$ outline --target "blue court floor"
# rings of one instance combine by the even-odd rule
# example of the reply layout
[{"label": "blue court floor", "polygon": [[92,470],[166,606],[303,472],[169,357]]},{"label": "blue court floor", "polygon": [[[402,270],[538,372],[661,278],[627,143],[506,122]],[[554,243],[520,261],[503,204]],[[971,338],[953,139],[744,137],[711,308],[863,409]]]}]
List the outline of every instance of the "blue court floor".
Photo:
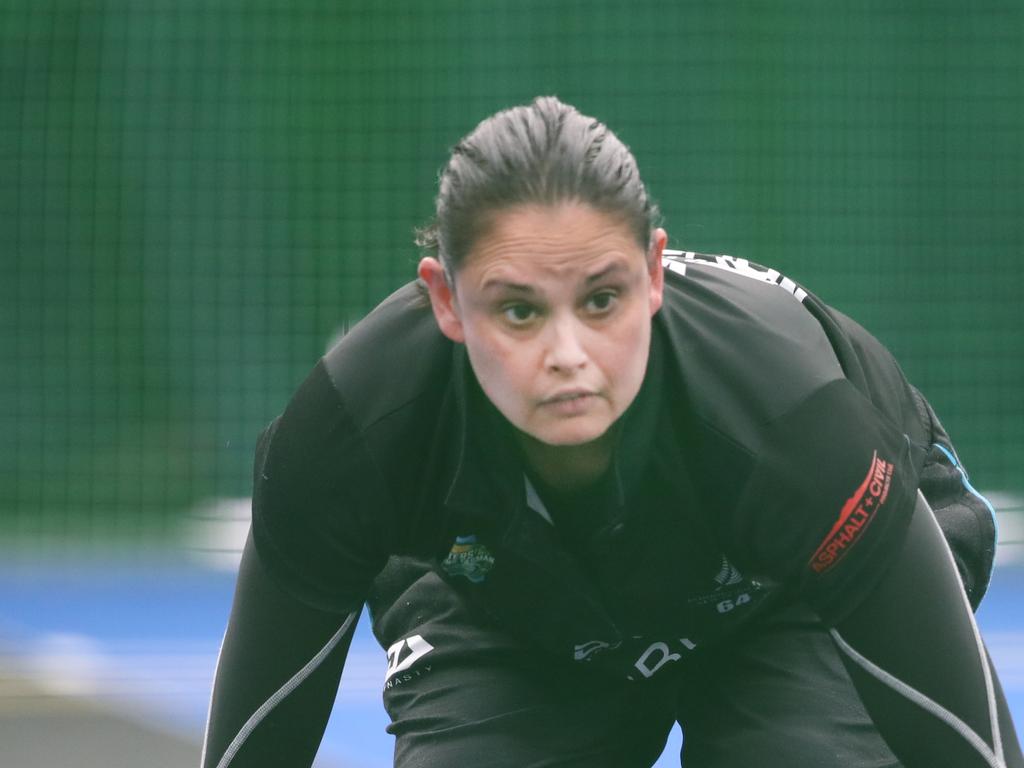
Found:
[{"label": "blue court floor", "polygon": [[[0,567],[0,699],[29,685],[52,699],[87,700],[156,732],[170,733],[195,745],[194,766],[199,764],[199,749],[216,657],[231,600],[234,577],[232,571],[205,567],[185,553],[152,551],[130,555],[79,555],[72,552],[48,556],[8,555]],[[334,712],[317,764],[322,767],[385,768],[391,764],[391,739],[384,731],[387,719],[380,700],[386,657],[374,641],[365,615],[359,625]],[[996,568],[991,589],[978,617],[1019,726],[1024,728],[1024,566],[1016,564]],[[678,765],[679,735],[676,731],[658,766]],[[16,739],[21,728],[9,724],[3,740]],[[0,711],[18,711],[19,703],[8,701]],[[144,764],[128,757],[124,765]]]}]

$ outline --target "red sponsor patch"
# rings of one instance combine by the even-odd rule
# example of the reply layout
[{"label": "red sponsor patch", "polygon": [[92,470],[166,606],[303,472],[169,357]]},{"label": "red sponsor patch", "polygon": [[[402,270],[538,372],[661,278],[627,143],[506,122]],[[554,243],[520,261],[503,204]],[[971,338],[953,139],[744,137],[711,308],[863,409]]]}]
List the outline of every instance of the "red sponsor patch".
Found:
[{"label": "red sponsor patch", "polygon": [[886,500],[891,483],[894,468],[892,463],[881,459],[876,450],[873,454],[871,465],[866,476],[853,495],[846,502],[842,508],[838,519],[813,555],[808,564],[817,574],[826,572],[839,562],[852,547],[858,542],[874,518],[878,509]]}]

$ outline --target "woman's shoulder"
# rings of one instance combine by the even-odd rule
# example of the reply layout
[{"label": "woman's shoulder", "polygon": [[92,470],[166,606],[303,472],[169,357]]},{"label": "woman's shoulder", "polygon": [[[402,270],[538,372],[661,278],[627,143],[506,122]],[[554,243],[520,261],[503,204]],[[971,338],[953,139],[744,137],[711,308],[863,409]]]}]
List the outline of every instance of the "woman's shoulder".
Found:
[{"label": "woman's shoulder", "polygon": [[[313,368],[292,395],[284,410],[259,438],[255,461],[253,516],[257,547],[268,559],[289,560],[295,573],[343,567],[380,554],[377,550],[409,526],[407,518],[430,465],[422,456],[423,446],[432,443],[437,430],[453,420],[447,394],[452,382],[452,345],[440,335],[428,305],[417,302],[414,284],[396,291],[341,337]],[[333,581],[322,574],[305,580],[322,586]],[[349,548],[341,557],[330,547],[343,540]],[[312,550],[333,552],[332,557],[306,557]],[[356,581],[380,569],[376,559]],[[340,576],[333,583],[346,583]]]},{"label": "woman's shoulder", "polygon": [[263,433],[257,455],[257,465],[268,462],[303,486],[316,485],[318,476],[338,476],[337,466],[354,468],[352,473],[369,482],[368,466],[388,464],[377,460],[400,453],[404,446],[418,446],[431,437],[439,420],[449,415],[442,407],[452,380],[452,345],[439,332],[429,306],[415,301],[416,289],[412,283],[396,291],[336,341],[293,392],[284,410]]},{"label": "woman's shoulder", "polygon": [[361,427],[365,428],[413,403],[441,397],[451,378],[452,343],[440,333],[428,302],[413,281],[405,285],[385,299],[364,318],[345,332],[327,352],[320,363],[337,397]]},{"label": "woman's shoulder", "polygon": [[673,305],[667,315],[679,342],[672,345],[683,350],[677,356],[683,369],[701,373],[691,377],[698,401],[713,418],[730,422],[740,434],[749,430],[750,420],[769,421],[787,412],[833,381],[845,379],[896,425],[918,438],[921,430],[920,415],[912,389],[891,352],[865,328],[777,270],[734,257],[675,252],[666,260],[668,304]]},{"label": "woman's shoulder", "polygon": [[674,364],[685,386],[688,400],[698,418],[741,445],[753,447],[764,424],[773,421],[830,382],[844,378],[843,368],[827,331],[806,304],[814,298],[804,289],[774,270],[738,258],[690,253],[671,253],[666,260],[666,289],[661,322]]}]

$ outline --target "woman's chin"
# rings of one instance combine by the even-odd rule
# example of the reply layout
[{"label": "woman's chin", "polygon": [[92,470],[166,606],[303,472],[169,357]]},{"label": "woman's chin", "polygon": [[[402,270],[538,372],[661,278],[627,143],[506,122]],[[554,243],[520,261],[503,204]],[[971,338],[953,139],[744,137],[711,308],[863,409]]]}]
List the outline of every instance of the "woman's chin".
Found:
[{"label": "woman's chin", "polygon": [[545,441],[551,448],[563,448],[567,449],[576,448],[584,448],[599,441],[604,433],[584,433],[566,436],[559,436],[551,440]]},{"label": "woman's chin", "polygon": [[549,428],[526,433],[528,437],[551,448],[579,448],[600,442],[601,438],[609,433],[610,424],[589,422],[585,423],[570,424],[563,424],[553,428]]}]

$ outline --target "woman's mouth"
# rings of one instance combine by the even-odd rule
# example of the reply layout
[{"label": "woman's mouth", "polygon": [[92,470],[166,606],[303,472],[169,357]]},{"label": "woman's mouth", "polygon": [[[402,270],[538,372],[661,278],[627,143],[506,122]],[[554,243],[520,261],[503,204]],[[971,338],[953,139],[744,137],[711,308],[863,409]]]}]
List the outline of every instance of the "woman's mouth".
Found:
[{"label": "woman's mouth", "polygon": [[597,396],[593,392],[582,390],[573,390],[555,394],[541,402],[543,407],[560,415],[572,416],[584,413],[591,407]]}]

